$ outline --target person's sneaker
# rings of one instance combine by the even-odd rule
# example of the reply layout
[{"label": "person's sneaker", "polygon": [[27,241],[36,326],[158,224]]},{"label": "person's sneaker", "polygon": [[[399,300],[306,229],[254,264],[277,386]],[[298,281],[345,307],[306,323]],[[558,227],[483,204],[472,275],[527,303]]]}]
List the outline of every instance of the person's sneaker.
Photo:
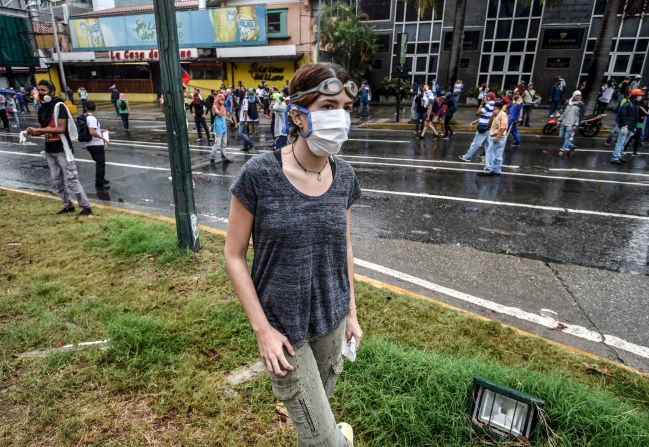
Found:
[{"label": "person's sneaker", "polygon": [[612,159],[609,161],[613,164],[620,165],[622,164],[622,161],[618,159]]},{"label": "person's sneaker", "polygon": [[606,142],[605,140],[605,145],[610,146],[611,144],[611,142],[607,140]]},{"label": "person's sneaker", "polygon": [[106,184],[101,184],[103,185],[96,185],[95,187],[97,191],[106,191],[110,190],[110,186]]},{"label": "person's sneaker", "polygon": [[466,162],[470,162],[471,160],[472,159],[468,158],[464,155],[461,155],[458,157],[461,161]]},{"label": "person's sneaker", "polygon": [[105,186],[110,185],[110,181],[108,180],[104,180],[103,183]]},{"label": "person's sneaker", "polygon": [[632,156],[633,157],[635,158],[640,156],[640,154],[638,153],[633,153]]},{"label": "person's sneaker", "polygon": [[480,161],[480,162],[484,162],[485,158],[484,155],[482,155],[478,157]]},{"label": "person's sneaker", "polygon": [[89,216],[93,214],[91,208],[83,208],[81,212],[77,215],[80,217],[87,216]]},{"label": "person's sneaker", "polygon": [[477,175],[483,177],[488,177],[493,176],[496,174],[492,172],[480,171],[482,172],[478,172]]},{"label": "person's sneaker", "polygon": [[211,166],[215,166],[217,162],[216,159],[210,159],[210,164]]},{"label": "person's sneaker", "polygon": [[65,214],[74,212],[75,210],[74,206],[70,206],[72,207],[66,207],[61,210],[56,213],[58,214]]},{"label": "person's sneaker", "polygon": [[353,430],[351,426],[347,423],[343,422],[341,422],[336,425],[338,431],[339,429],[348,441],[351,447],[353,447],[354,443],[353,438]]},{"label": "person's sneaker", "polygon": [[202,142],[203,140],[203,138],[197,138],[196,142]]},{"label": "person's sneaker", "polygon": [[229,158],[222,158],[222,162],[225,164],[230,163],[233,161]]},{"label": "person's sneaker", "polygon": [[514,147],[521,146],[521,143],[514,143],[510,146]]}]

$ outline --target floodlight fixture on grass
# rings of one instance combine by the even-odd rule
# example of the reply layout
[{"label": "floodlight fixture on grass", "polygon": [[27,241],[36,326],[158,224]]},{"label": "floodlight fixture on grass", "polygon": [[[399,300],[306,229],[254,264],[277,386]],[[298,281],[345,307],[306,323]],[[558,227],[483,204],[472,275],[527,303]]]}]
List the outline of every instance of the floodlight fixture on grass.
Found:
[{"label": "floodlight fixture on grass", "polygon": [[540,411],[544,404],[543,400],[476,375],[474,382],[470,412],[471,423],[478,433],[488,436],[494,440],[505,439],[527,443],[533,440],[540,415]]}]

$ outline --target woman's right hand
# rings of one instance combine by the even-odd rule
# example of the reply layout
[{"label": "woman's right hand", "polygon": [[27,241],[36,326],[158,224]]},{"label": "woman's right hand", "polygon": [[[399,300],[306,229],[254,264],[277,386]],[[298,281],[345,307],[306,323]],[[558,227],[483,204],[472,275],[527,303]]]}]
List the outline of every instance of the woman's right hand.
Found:
[{"label": "woman's right hand", "polygon": [[295,368],[287,361],[283,348],[285,347],[289,355],[294,356],[295,353],[288,339],[273,327],[269,326],[268,328],[263,330],[256,334],[260,353],[269,372],[281,377],[285,375]]}]

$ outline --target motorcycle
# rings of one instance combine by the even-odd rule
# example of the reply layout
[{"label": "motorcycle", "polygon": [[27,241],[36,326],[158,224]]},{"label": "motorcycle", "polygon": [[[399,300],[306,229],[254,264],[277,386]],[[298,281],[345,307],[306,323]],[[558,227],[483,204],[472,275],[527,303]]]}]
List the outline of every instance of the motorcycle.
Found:
[{"label": "motorcycle", "polygon": [[[579,123],[577,130],[582,137],[595,137],[600,132],[602,125],[602,120],[608,115],[604,114],[600,114],[587,117]],[[542,130],[544,135],[551,135],[559,128],[563,114],[561,110],[552,115]]]}]

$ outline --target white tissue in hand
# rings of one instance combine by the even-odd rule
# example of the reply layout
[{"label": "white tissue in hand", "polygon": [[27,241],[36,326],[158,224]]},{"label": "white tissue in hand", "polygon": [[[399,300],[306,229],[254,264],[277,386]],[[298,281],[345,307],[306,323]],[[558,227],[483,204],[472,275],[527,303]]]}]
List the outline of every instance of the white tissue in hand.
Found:
[{"label": "white tissue in hand", "polygon": [[342,355],[348,359],[353,363],[356,359],[356,340],[354,336],[352,336],[350,341],[347,341],[347,342],[343,344],[342,351]]},{"label": "white tissue in hand", "polygon": [[21,131],[19,134],[19,144],[22,144],[26,142],[27,140],[27,135],[26,131]]}]

